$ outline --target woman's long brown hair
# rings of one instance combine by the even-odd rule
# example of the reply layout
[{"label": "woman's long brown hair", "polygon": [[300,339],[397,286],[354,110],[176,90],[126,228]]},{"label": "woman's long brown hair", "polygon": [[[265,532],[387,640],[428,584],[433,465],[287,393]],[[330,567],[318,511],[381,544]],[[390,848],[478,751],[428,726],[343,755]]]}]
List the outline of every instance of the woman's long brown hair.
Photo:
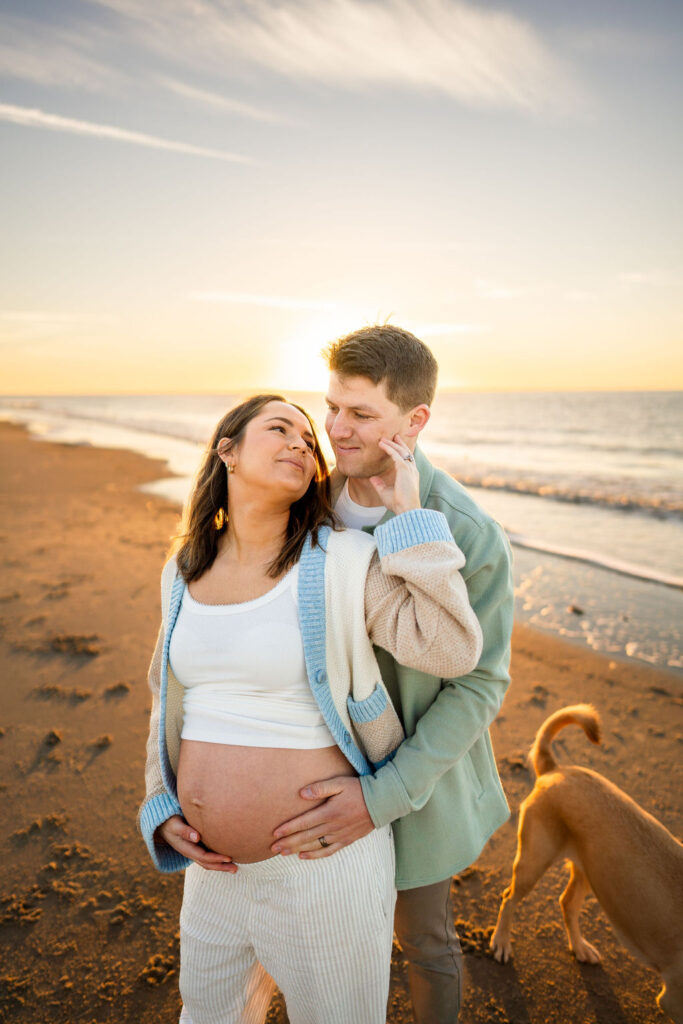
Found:
[{"label": "woman's long brown hair", "polygon": [[277,394],[260,394],[250,398],[228,412],[218,424],[198,471],[191,495],[185,507],[176,557],[178,567],[186,583],[196,580],[212,566],[217,554],[219,537],[228,530],[229,514],[229,488],[226,468],[216,451],[219,440],[225,437],[230,438],[233,446],[238,445],[248,424],[269,403],[275,401],[285,402],[298,409],[309,419],[314,440],[315,474],[305,494],[291,505],[283,548],[268,567],[268,575],[276,579],[299,560],[307,536],[310,531],[313,543],[317,544],[319,527],[326,523],[335,526],[335,516],[331,505],[329,473],[314,427],[304,409]]}]

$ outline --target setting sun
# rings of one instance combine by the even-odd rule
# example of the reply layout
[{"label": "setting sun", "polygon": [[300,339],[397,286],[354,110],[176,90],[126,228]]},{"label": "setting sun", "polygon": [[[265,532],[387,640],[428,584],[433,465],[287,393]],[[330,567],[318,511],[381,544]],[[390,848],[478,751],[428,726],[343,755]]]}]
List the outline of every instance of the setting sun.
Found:
[{"label": "setting sun", "polygon": [[275,366],[272,372],[273,378],[283,389],[301,391],[324,392],[327,385],[328,372],[321,352],[327,343],[363,325],[362,315],[352,308],[342,308],[306,318],[282,342]]}]

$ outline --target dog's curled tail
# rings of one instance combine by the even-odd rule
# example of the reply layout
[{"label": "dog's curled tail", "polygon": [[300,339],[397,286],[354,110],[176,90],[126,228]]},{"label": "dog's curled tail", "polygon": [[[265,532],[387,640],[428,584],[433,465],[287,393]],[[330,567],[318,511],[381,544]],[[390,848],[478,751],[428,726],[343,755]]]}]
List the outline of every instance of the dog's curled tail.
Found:
[{"label": "dog's curled tail", "polygon": [[559,731],[570,724],[577,724],[581,726],[590,741],[597,744],[601,742],[601,725],[599,716],[594,707],[588,704],[579,704],[565,707],[557,711],[546,720],[538,731],[529,755],[537,777],[556,768],[557,764],[552,751],[552,740]]}]

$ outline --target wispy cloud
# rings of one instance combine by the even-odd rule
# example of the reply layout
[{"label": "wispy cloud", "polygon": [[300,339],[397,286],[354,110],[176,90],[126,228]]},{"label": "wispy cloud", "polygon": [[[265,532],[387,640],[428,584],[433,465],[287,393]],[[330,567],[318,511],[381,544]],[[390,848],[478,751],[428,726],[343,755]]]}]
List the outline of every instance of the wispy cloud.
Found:
[{"label": "wispy cloud", "polygon": [[584,288],[568,288],[562,290],[561,294],[563,298],[572,303],[585,303],[595,299],[595,294],[594,292]]},{"label": "wispy cloud", "polygon": [[0,120],[22,126],[46,129],[61,132],[112,140],[157,149],[210,158],[228,162],[247,163],[255,163],[251,158],[241,155],[166,139],[109,125],[93,123],[64,117],[39,110],[0,103]]},{"label": "wispy cloud", "polygon": [[333,301],[283,296],[278,296],[244,293],[238,293],[216,291],[188,293],[188,297],[191,301],[237,305],[246,305],[294,311],[322,311],[327,312],[337,309],[339,304]]},{"label": "wispy cloud", "polygon": [[192,86],[177,80],[163,77],[158,80],[165,87],[176,94],[192,101],[248,119],[269,124],[292,124],[291,120],[274,113],[226,96]]},{"label": "wispy cloud", "polygon": [[199,59],[216,72],[250,63],[290,79],[320,82],[354,89],[387,86],[442,93],[469,105],[530,111],[574,110],[583,106],[587,99],[573,72],[522,17],[504,10],[492,10],[458,0],[423,0],[419,5],[405,0],[331,0],[283,0],[276,5],[269,0],[226,0],[219,5],[200,0],[165,0],[164,5],[144,4],[136,0],[89,0],[128,19],[139,41],[167,55],[194,63]]},{"label": "wispy cloud", "polygon": [[658,286],[670,283],[672,275],[667,271],[660,269],[649,269],[647,270],[634,270],[619,272],[616,276],[616,281],[619,285],[626,286]]},{"label": "wispy cloud", "polygon": [[477,279],[475,283],[475,290],[477,297],[485,299],[496,300],[503,300],[517,298],[523,296],[527,290],[521,287],[487,279]]},{"label": "wispy cloud", "polygon": [[401,325],[420,338],[467,334],[473,334],[484,333],[490,329],[488,325],[480,323],[469,323],[465,322],[455,323],[421,322],[404,321]]},{"label": "wispy cloud", "polygon": [[14,344],[25,345],[32,342],[40,342],[67,337],[79,336],[99,325],[114,323],[114,318],[110,316],[45,310],[0,310],[0,345],[7,346]]},{"label": "wispy cloud", "polygon": [[98,322],[110,322],[111,318],[87,314],[44,311],[11,310],[11,311],[0,311],[0,322],[36,325],[44,324],[57,325],[67,325]]},{"label": "wispy cloud", "polygon": [[124,79],[121,73],[97,58],[92,52],[101,34],[92,26],[83,30],[60,28],[54,25],[48,26],[39,21],[0,15],[0,76],[7,78],[14,78],[46,85],[93,91],[114,91]]}]

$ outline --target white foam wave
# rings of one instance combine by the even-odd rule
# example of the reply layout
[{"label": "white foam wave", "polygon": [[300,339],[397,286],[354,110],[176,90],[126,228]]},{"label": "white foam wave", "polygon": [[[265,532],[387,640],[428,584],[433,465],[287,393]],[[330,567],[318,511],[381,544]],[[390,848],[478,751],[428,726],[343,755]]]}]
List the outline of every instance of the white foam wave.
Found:
[{"label": "white foam wave", "polygon": [[619,574],[678,589],[683,590],[683,578],[602,554],[590,550],[551,543],[519,534],[507,532],[511,544],[531,550],[593,565]]}]

